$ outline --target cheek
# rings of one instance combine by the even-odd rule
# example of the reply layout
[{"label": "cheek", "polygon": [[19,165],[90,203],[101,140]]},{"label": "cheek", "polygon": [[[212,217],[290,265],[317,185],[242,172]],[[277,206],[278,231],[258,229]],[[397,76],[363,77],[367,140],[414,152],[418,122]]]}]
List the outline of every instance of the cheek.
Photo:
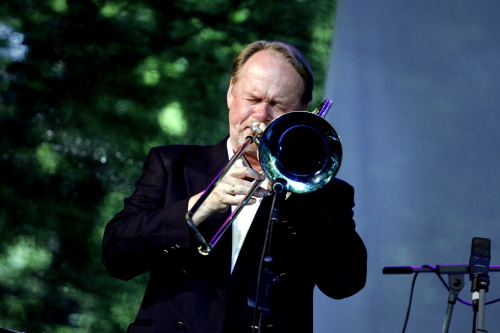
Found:
[{"label": "cheek", "polygon": [[[291,112],[289,111],[277,110],[279,111],[275,111],[271,112],[270,117],[271,115],[272,120],[273,120],[278,117],[286,113]],[[295,110],[296,109],[292,110],[295,111]]]},{"label": "cheek", "polygon": [[242,124],[248,117],[245,112],[241,109],[236,108],[232,108],[229,112],[229,122],[231,126],[236,126]]},{"label": "cheek", "polygon": [[235,111],[231,110],[230,109],[228,116],[229,124],[231,131],[235,129],[239,123],[239,120],[238,115]]}]

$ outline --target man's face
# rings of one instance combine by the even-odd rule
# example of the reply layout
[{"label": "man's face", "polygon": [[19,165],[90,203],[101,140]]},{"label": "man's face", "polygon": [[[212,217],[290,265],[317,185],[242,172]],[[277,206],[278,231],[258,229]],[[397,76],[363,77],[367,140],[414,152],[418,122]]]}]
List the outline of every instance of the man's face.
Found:
[{"label": "man's face", "polygon": [[[252,123],[257,122],[268,124],[275,118],[287,112],[301,109],[301,97],[304,90],[303,80],[294,68],[279,56],[269,51],[259,51],[250,57],[241,69],[240,77],[236,83],[232,78],[227,94],[227,103],[229,110],[230,140],[233,150],[237,150],[251,131],[250,127]],[[246,154],[256,154],[257,149],[255,144],[246,149]]]}]

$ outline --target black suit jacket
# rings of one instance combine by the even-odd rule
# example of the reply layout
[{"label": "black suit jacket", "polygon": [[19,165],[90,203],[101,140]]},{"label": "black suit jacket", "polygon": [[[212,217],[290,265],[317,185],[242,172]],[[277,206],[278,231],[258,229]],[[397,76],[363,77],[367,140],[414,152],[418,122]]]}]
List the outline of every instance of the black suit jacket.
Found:
[{"label": "black suit jacket", "polygon": [[[230,274],[231,244],[231,232],[227,231],[208,256],[201,256],[197,250],[198,244],[189,230],[185,218],[189,198],[204,190],[228,161],[226,144],[224,140],[213,146],[164,146],[151,149],[133,195],[125,200],[124,208],[106,226],[103,242],[103,262],[111,275],[126,280],[150,271],[150,276],[145,295],[135,321],[129,328],[129,332],[223,332],[227,333],[250,332],[254,313],[253,308],[248,306],[248,298],[255,297],[260,256],[271,204],[271,196],[263,200],[246,238],[232,274]],[[312,298],[315,285],[329,297],[338,299],[350,296],[362,289],[366,278],[366,248],[356,232],[353,219],[354,193],[352,186],[335,178],[326,187],[309,194],[292,194],[282,205],[279,222],[273,226],[272,248],[273,260],[268,267],[279,280],[271,285],[269,313],[265,320],[266,332],[312,332]],[[208,242],[229,214],[229,212],[212,215],[198,227]]]}]

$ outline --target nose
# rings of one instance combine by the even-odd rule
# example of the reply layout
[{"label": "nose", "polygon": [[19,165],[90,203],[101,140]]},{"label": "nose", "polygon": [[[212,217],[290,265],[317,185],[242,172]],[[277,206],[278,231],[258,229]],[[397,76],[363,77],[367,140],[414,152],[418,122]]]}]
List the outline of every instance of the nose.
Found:
[{"label": "nose", "polygon": [[256,121],[263,122],[270,121],[273,119],[272,114],[272,106],[268,103],[264,102],[260,102],[255,108],[253,113],[253,117],[254,117]]}]

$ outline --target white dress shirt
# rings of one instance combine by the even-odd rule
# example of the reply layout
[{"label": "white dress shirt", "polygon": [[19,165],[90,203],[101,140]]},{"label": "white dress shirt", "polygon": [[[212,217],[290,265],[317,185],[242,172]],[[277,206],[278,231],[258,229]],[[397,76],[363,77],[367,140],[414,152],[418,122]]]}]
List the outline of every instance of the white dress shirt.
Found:
[{"label": "white dress shirt", "polygon": [[[261,200],[262,199],[258,198],[256,203],[252,205],[247,205],[242,209],[237,217],[232,224],[232,249],[231,272],[232,272],[237,260],[239,254],[242,247],[247,234],[255,215],[260,205]],[[234,154],[228,138],[227,144],[228,156],[230,160]],[[243,162],[239,158],[233,166],[243,166]],[[268,180],[267,178],[262,182],[261,187],[267,188]],[[235,210],[236,206],[231,206],[232,213]]]}]

